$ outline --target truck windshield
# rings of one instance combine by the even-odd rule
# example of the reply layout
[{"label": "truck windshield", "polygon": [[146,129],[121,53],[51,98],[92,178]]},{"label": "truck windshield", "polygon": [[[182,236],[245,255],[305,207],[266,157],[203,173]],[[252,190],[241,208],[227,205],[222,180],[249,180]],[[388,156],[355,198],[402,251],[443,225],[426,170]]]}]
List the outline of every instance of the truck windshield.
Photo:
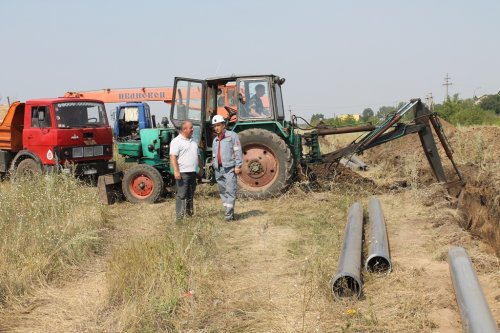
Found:
[{"label": "truck windshield", "polygon": [[122,120],[126,122],[138,122],[139,120],[139,108],[136,106],[129,106],[125,107],[122,107],[119,114],[119,120]]},{"label": "truck windshield", "polygon": [[58,128],[92,127],[99,127],[108,126],[108,122],[104,105],[102,103],[77,101],[75,102],[67,102],[55,104],[56,123]]}]

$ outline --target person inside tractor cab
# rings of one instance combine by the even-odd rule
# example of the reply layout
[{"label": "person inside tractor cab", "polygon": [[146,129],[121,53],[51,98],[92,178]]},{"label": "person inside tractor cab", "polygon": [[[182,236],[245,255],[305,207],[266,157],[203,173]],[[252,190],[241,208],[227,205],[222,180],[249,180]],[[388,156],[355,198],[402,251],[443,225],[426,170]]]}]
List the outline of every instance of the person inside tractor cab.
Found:
[{"label": "person inside tractor cab", "polygon": [[255,94],[250,98],[249,103],[248,109],[249,111],[249,117],[254,118],[261,118],[268,117],[269,115],[267,111],[264,109],[263,101],[262,103],[261,97],[265,95],[265,86],[262,84],[257,84],[255,87]]}]

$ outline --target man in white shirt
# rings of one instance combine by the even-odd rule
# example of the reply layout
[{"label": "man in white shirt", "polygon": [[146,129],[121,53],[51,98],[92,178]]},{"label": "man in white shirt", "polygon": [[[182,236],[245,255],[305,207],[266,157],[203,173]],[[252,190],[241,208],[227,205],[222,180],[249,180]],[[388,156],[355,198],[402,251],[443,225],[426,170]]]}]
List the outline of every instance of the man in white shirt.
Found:
[{"label": "man in white shirt", "polygon": [[187,121],[182,124],[180,134],[171,141],[170,146],[170,160],[174,173],[174,177],[176,181],[177,194],[176,195],[176,217],[177,222],[186,216],[193,216],[193,199],[196,187],[196,168],[199,167],[198,175],[203,175],[203,165],[199,156],[198,147],[197,143],[192,139],[193,131],[193,124]]}]

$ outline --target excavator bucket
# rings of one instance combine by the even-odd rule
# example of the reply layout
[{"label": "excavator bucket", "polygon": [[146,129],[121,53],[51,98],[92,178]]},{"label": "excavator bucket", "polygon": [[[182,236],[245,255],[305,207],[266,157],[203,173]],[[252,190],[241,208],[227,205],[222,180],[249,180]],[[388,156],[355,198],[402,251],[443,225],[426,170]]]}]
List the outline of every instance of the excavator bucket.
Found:
[{"label": "excavator bucket", "polygon": [[103,204],[110,205],[123,200],[123,196],[122,189],[121,185],[123,177],[123,171],[113,173],[99,176],[97,185],[98,189],[99,198]]}]

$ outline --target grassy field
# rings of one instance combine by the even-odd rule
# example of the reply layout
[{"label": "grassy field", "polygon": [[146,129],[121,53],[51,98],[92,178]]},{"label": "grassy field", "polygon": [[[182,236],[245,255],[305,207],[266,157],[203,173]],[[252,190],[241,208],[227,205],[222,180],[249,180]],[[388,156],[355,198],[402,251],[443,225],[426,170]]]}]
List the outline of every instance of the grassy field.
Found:
[{"label": "grassy field", "polygon": [[71,177],[62,175],[52,175],[14,181],[4,181],[0,186],[0,303],[7,304],[12,300],[28,293],[36,287],[64,277],[68,267],[79,264],[88,257],[101,251],[103,243],[102,232],[107,229],[107,221],[103,206],[97,204],[96,195],[88,187]]},{"label": "grassy field", "polygon": [[[10,217],[7,223],[2,222],[2,257],[10,258],[1,264],[11,265],[2,272],[0,281],[5,288],[0,319],[0,330],[16,332],[76,331],[135,332],[456,332],[461,330],[461,323],[446,260],[449,246],[463,246],[469,252],[495,319],[500,322],[500,262],[493,247],[462,228],[464,217],[442,186],[421,181],[424,170],[418,152],[411,150],[397,160],[387,154],[395,163],[371,162],[371,171],[362,174],[375,179],[375,186],[365,186],[332,181],[320,190],[310,191],[307,183],[296,184],[283,196],[266,201],[238,200],[236,210],[238,222],[223,223],[222,207],[215,185],[200,185],[195,199],[195,216],[182,223],[175,223],[174,199],[170,197],[155,205],[135,205],[124,203],[106,207],[97,204],[96,191],[64,176],[45,177],[21,184],[0,182],[1,215]],[[365,205],[371,197],[380,198],[385,215],[394,270],[388,276],[363,272],[363,294],[361,299],[336,300],[331,296],[330,281],[335,274],[342,245],[348,208],[357,200]],[[480,181],[482,172],[494,172],[493,182],[498,180],[498,171],[494,171],[495,153],[480,143],[494,139],[481,136],[456,149],[457,160],[464,169],[467,162],[484,170],[476,173]],[[460,129],[453,140],[478,134],[470,129]],[[393,147],[376,155],[407,151],[407,147]],[[409,186],[391,186],[405,181]]]}]

